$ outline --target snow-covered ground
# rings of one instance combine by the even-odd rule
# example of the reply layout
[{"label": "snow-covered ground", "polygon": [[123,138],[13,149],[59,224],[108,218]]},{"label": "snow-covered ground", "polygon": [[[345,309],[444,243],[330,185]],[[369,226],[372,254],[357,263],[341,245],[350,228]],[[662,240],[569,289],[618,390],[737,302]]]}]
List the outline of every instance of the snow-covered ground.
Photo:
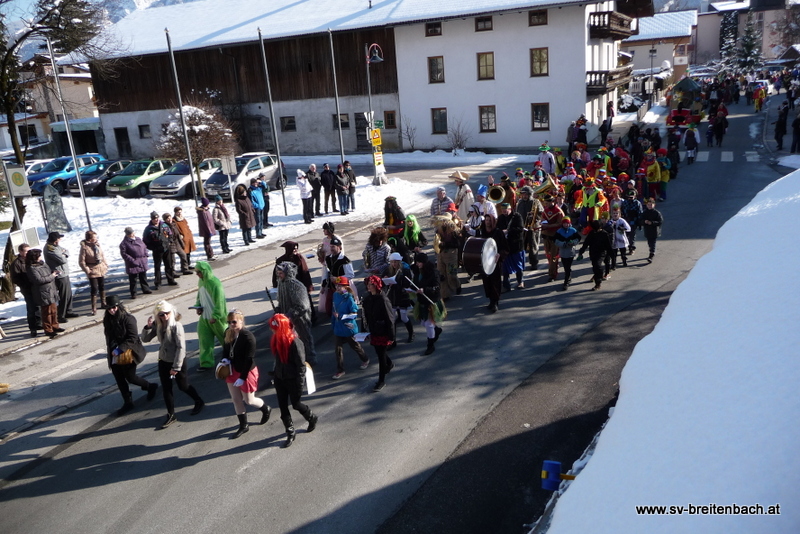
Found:
[{"label": "snow-covered ground", "polygon": [[[800,397],[797,390],[800,383],[798,312],[800,308],[800,279],[796,271],[800,258],[800,241],[768,229],[793,227],[800,208],[800,171],[795,171],[767,187],[720,229],[711,252],[701,258],[683,283],[677,288],[655,330],[638,343],[621,376],[619,400],[585,468],[559,497],[548,534],[609,533],[797,534],[800,530],[800,456],[797,451],[800,440]],[[710,510],[689,512],[686,508],[711,505],[749,507],[760,505],[763,509],[747,508],[749,514],[780,505],[780,515],[737,515]],[[636,506],[656,505],[685,507],[681,516],[675,507],[672,515],[638,515]],[[756,269],[748,269],[742,253],[747,249],[764,256]]]},{"label": "snow-covered ground", "polygon": [[785,167],[797,169],[800,169],[800,155],[794,154],[792,155],[784,156],[778,159],[778,164]]}]

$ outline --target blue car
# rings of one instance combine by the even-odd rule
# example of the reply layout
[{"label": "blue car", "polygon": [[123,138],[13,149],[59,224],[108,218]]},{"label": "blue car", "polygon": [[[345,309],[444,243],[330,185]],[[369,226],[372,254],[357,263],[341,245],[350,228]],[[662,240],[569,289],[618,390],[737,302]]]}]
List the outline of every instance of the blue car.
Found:
[{"label": "blue car", "polygon": [[[67,185],[70,178],[76,176],[76,172],[74,166],[73,158],[71,156],[56,158],[42,168],[40,172],[28,176],[29,184],[34,195],[41,195],[47,185],[51,185],[61,194],[67,193]],[[96,162],[105,160],[106,158],[99,154],[84,154],[76,157],[81,168]]]}]

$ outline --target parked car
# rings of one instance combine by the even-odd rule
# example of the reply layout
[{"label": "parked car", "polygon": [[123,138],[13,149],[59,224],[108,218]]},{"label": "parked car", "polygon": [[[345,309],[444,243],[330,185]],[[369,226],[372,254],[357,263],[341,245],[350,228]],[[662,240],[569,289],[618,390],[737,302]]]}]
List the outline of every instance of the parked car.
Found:
[{"label": "parked car", "polygon": [[28,175],[35,174],[42,171],[42,169],[53,159],[28,159],[25,163],[26,172]]},{"label": "parked car", "polygon": [[151,182],[162,175],[170,168],[173,162],[169,160],[139,160],[131,163],[117,175],[109,180],[106,185],[106,191],[109,196],[121,196],[126,198],[143,197],[149,193],[149,187]]},{"label": "parked car", "polygon": [[[37,173],[29,175],[28,180],[33,194],[37,194],[41,195],[47,185],[52,185],[60,194],[64,194],[67,190],[68,180],[76,175],[76,171],[72,156],[56,158],[43,167],[41,171]],[[96,162],[105,160],[106,158],[99,154],[84,154],[76,157],[81,168]]]},{"label": "parked car", "polygon": [[263,172],[271,189],[282,189],[286,183],[286,177],[282,172],[278,172],[277,157],[266,153],[248,153],[235,158],[237,174],[233,178],[231,184],[231,176],[224,174],[221,168],[214,173],[204,185],[207,196],[210,198],[218,194],[225,200],[231,200],[231,188],[235,188],[239,184],[243,184],[249,187],[251,178],[256,177]]},{"label": "parked car", "polygon": [[[79,173],[83,183],[84,194],[90,196],[106,196],[106,183],[124,169],[132,160],[125,160],[111,160],[101,161],[88,166],[81,169]],[[80,191],[76,176],[69,180],[68,185],[69,193],[74,196],[80,196]]]},{"label": "parked car", "polygon": [[[150,192],[153,197],[160,198],[193,198],[192,182],[192,169],[190,169],[187,161],[182,161],[174,165],[161,176],[153,181],[150,185]],[[221,168],[221,160],[217,158],[209,158],[202,161],[199,165],[201,182],[204,184],[208,179],[216,170]]]}]

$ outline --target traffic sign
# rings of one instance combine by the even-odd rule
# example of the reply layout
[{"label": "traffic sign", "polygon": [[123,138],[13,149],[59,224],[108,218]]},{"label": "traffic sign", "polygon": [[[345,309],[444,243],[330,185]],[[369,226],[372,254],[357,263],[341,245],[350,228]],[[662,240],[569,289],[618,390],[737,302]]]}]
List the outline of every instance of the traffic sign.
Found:
[{"label": "traffic sign", "polygon": [[373,154],[374,160],[375,167],[376,166],[382,166],[384,162],[383,161],[383,153],[381,152],[376,152]]},{"label": "traffic sign", "polygon": [[374,127],[377,129],[383,129],[384,127],[384,121],[382,120],[375,120],[374,123]]},{"label": "traffic sign", "polygon": [[378,146],[382,144],[381,134],[381,130],[377,128],[371,131],[371,141],[373,146]]}]

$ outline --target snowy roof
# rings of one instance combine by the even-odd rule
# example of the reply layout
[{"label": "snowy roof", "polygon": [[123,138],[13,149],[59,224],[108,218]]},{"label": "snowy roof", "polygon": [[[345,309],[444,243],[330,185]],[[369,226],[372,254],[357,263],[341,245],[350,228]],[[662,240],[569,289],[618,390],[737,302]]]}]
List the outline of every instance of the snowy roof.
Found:
[{"label": "snowy roof", "polygon": [[[99,117],[90,117],[86,118],[72,119],[69,122],[71,131],[80,131],[99,130],[101,123]],[[62,132],[66,131],[66,126],[64,121],[60,121],[58,122],[54,122],[50,124],[52,131],[57,132]]]},{"label": "snowy roof", "polygon": [[697,11],[680,11],[678,12],[658,13],[652,17],[640,18],[638,22],[639,28],[639,34],[631,37],[623,41],[624,44],[640,41],[646,41],[660,39],[682,37],[690,37],[692,34],[692,27],[697,25]]},{"label": "snowy roof", "polygon": [[245,42],[257,41],[259,26],[265,39],[271,39],[323,33],[329,31],[344,31],[482,14],[585,3],[585,0],[437,0],[373,0],[371,9],[367,0],[272,0],[265,2],[250,0],[202,0],[194,2],[137,10],[107,30],[119,41],[122,49],[117,56],[130,56],[165,52],[167,47],[164,27],[169,29],[173,50],[185,50]]},{"label": "snowy roof", "polygon": [[750,8],[750,0],[739,1],[731,0],[732,1],[727,1],[712,3],[710,4],[710,8],[716,11],[731,11],[746,10]]}]

